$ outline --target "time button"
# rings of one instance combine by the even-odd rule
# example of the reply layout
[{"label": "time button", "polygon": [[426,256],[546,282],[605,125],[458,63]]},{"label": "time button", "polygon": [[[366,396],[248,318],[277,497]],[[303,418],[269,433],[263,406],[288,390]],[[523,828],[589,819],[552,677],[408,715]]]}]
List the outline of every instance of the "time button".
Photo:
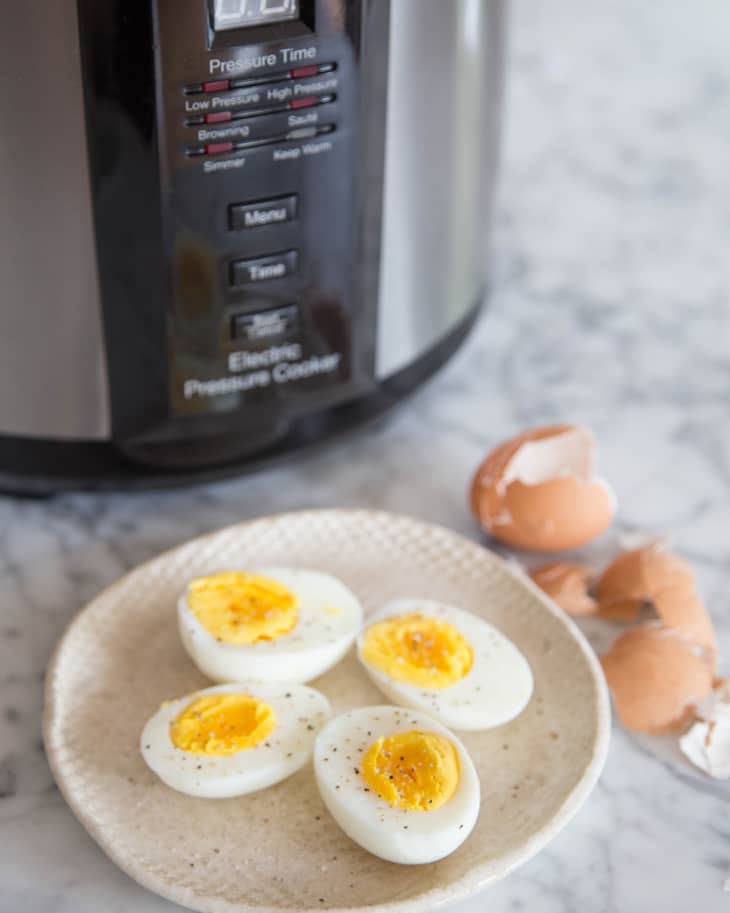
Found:
[{"label": "time button", "polygon": [[251,259],[237,260],[231,263],[231,284],[235,287],[285,278],[295,272],[298,264],[298,254],[295,249],[280,253]]}]

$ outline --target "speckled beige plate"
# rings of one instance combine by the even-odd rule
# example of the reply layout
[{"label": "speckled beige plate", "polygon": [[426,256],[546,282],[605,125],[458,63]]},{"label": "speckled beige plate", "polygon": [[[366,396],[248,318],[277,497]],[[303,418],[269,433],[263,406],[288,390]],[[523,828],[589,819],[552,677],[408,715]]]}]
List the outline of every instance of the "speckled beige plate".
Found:
[{"label": "speckled beige plate", "polygon": [[[214,913],[270,913],[282,911],[362,910],[413,913],[464,898],[536,853],[569,821],[593,788],[605,758],[609,728],[608,700],[598,664],[580,634],[529,584],[488,551],[448,531],[396,515],[367,511],[312,511],[266,518],[226,529],[187,543],[132,571],[89,604],[68,627],[47,673],[45,745],[57,782],[79,820],[110,857],[133,878],[159,894],[196,910]],[[163,700],[182,695],[208,684],[183,652],[176,630],[175,602],[190,577],[222,569],[277,562],[314,568],[337,575],[361,597],[367,613],[393,597],[422,595],[460,605],[494,622],[526,654],[535,675],[536,691],[528,708],[517,720],[494,731],[464,735],[482,781],[482,807],[475,831],[455,854],[440,862],[423,867],[401,867],[372,857],[347,839],[324,810],[309,768],[258,795],[226,800],[193,799],[174,792],[159,782],[143,763],[137,746],[142,725]],[[351,656],[315,683],[332,701],[335,711],[384,701]]]}]

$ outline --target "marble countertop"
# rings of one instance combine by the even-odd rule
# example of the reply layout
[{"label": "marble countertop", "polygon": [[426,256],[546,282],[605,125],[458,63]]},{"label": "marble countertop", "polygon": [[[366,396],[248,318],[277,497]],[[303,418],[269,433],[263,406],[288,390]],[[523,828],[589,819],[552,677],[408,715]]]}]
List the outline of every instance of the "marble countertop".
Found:
[{"label": "marble countertop", "polygon": [[[178,908],[144,891],[114,867],[75,821],[54,786],[42,750],[40,727],[44,667],[62,628],[82,604],[135,564],[193,535],[259,514],[306,506],[363,505],[403,511],[477,536],[465,507],[465,482],[490,445],[524,427],[567,418],[592,424],[602,444],[601,465],[621,499],[620,517],[611,533],[588,553],[595,559],[610,553],[625,530],[671,531],[675,546],[693,562],[718,629],[727,671],[730,660],[730,349],[730,53],[730,8],[724,0],[595,4],[518,0],[513,5],[505,147],[494,253],[495,280],[490,309],[461,353],[431,385],[387,422],[294,464],[231,482],[177,492],[131,496],[70,496],[48,501],[0,500],[0,573],[3,595],[0,625],[0,913],[170,913]],[[498,911],[628,913],[730,910],[723,884],[730,875],[730,785],[705,782],[660,759],[615,726],[607,767],[591,799],[564,833],[519,872],[459,909],[459,913]]]}]

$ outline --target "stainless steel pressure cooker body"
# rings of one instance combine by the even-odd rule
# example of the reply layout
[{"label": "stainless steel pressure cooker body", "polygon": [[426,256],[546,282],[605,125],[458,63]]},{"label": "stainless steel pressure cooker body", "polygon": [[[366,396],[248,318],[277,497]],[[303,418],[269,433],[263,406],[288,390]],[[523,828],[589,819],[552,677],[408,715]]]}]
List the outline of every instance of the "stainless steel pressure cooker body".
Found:
[{"label": "stainless steel pressure cooker body", "polygon": [[447,359],[470,328],[484,294],[486,237],[493,187],[503,39],[503,4],[484,0],[56,0],[7,4],[0,33],[0,279],[0,489],[30,491],[167,484],[240,472],[255,461],[285,455],[373,417],[420,385]]}]

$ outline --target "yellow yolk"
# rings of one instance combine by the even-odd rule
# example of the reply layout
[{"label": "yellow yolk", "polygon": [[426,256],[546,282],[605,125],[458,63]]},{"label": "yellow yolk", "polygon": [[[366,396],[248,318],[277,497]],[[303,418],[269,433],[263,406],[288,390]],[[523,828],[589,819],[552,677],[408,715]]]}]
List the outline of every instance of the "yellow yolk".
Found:
[{"label": "yellow yolk", "polygon": [[455,684],[468,674],[473,662],[473,652],[469,644],[453,626],[447,622],[418,614],[411,614],[384,620],[373,625],[366,632],[361,650],[363,660],[396,681],[431,689],[445,688]]},{"label": "yellow yolk", "polygon": [[450,741],[438,734],[413,730],[378,739],[369,749],[363,758],[361,775],[369,788],[393,807],[409,811],[431,811],[444,804],[454,795],[459,783],[459,763],[457,751]]},{"label": "yellow yolk", "polygon": [[224,693],[204,696],[193,701],[170,725],[170,736],[174,745],[181,750],[195,755],[224,756],[238,753],[255,747],[266,739],[276,726],[276,719],[272,706],[249,695]]},{"label": "yellow yolk", "polygon": [[273,579],[241,572],[225,572],[194,580],[188,587],[187,602],[192,613],[209,633],[220,641],[231,644],[248,645],[263,641],[271,641],[292,630],[296,625],[298,618],[296,595]]}]

